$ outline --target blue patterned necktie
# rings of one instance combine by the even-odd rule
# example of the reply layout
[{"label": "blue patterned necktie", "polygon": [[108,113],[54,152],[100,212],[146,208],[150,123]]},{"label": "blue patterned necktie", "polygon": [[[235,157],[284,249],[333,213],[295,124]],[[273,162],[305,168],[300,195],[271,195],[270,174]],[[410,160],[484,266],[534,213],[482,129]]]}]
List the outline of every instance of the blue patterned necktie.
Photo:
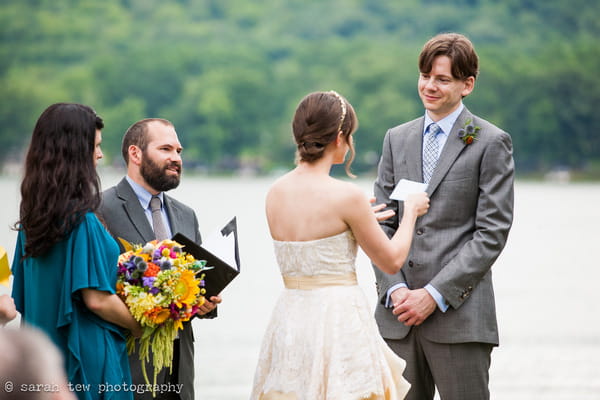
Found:
[{"label": "blue patterned necktie", "polygon": [[430,124],[424,137],[423,166],[423,177],[424,183],[429,183],[429,182],[437,164],[439,153],[439,147],[438,134],[442,131],[436,123]]}]

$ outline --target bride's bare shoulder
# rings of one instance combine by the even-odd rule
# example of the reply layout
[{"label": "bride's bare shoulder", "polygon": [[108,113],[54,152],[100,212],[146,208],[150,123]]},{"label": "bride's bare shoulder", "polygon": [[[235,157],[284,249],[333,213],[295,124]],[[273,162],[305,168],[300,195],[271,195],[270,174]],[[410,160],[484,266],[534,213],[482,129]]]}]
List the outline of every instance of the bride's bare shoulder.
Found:
[{"label": "bride's bare shoulder", "polygon": [[361,188],[353,183],[328,176],[305,176],[290,172],[280,177],[272,184],[267,193],[267,198],[272,200],[293,197],[291,198],[301,197],[306,199],[313,197],[320,199],[327,198],[341,202],[351,202],[364,199],[366,195]]},{"label": "bride's bare shoulder", "polygon": [[343,190],[343,192],[347,195],[356,195],[360,194],[364,195],[364,191],[357,185],[353,182],[334,178],[333,181],[336,182],[337,188],[337,190]]},{"label": "bride's bare shoulder", "polygon": [[290,197],[294,197],[294,195],[297,185],[294,178],[288,173],[276,179],[269,188],[266,194],[265,199],[267,205],[276,203],[280,202],[284,199],[289,199]]},{"label": "bride's bare shoulder", "polygon": [[279,177],[272,183],[267,192],[267,194],[281,192],[279,191],[285,190],[286,187],[290,185],[290,173],[285,174]]}]

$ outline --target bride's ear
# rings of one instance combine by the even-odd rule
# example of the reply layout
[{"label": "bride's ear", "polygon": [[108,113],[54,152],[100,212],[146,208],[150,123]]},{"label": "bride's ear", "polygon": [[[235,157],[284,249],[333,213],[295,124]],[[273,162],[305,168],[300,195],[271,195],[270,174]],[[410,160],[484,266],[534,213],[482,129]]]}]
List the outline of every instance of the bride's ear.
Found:
[{"label": "bride's ear", "polygon": [[336,143],[336,146],[341,146],[339,145],[344,143],[343,133],[342,130],[340,130],[337,135],[335,143]]}]

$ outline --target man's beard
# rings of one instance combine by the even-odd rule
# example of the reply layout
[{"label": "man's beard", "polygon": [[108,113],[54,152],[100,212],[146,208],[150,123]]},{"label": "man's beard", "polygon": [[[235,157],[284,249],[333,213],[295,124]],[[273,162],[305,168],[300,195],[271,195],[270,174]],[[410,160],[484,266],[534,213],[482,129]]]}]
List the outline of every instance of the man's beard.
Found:
[{"label": "man's beard", "polygon": [[[143,178],[146,182],[150,186],[157,191],[164,192],[176,188],[180,182],[180,176],[182,168],[181,164],[176,162],[172,162],[166,166],[162,167],[156,163],[144,154],[142,158],[142,164],[141,162],[140,172]],[[173,165],[178,165],[180,169],[179,175],[167,175],[167,168]]]}]

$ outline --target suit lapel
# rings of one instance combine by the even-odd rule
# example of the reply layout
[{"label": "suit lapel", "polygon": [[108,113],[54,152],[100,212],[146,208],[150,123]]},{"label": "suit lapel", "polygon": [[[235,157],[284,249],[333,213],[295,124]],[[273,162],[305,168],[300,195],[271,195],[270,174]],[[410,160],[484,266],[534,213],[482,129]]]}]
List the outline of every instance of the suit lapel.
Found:
[{"label": "suit lapel", "polygon": [[117,188],[117,193],[119,198],[123,200],[123,207],[131,222],[135,229],[146,242],[150,241],[154,239],[154,233],[151,227],[135,193],[125,178],[118,183]]},{"label": "suit lapel", "polygon": [[408,179],[419,182],[423,182],[422,167],[422,147],[423,141],[422,136],[424,121],[424,117],[422,117],[413,124],[408,129],[406,148],[407,153],[406,156],[408,172]]},{"label": "suit lapel", "polygon": [[472,114],[465,107],[457,119],[449,134],[448,138],[441,153],[436,167],[429,183],[427,190],[428,195],[431,196],[437,188],[466,145],[458,135],[458,131],[462,128],[465,122],[468,118],[472,118]]},{"label": "suit lapel", "polygon": [[[169,219],[171,231],[174,236],[177,233],[181,233],[187,236],[189,236],[188,232],[183,231],[186,225],[184,217],[182,211],[172,199],[164,193],[165,205],[166,209]],[[194,240],[193,236],[191,239]]]}]

